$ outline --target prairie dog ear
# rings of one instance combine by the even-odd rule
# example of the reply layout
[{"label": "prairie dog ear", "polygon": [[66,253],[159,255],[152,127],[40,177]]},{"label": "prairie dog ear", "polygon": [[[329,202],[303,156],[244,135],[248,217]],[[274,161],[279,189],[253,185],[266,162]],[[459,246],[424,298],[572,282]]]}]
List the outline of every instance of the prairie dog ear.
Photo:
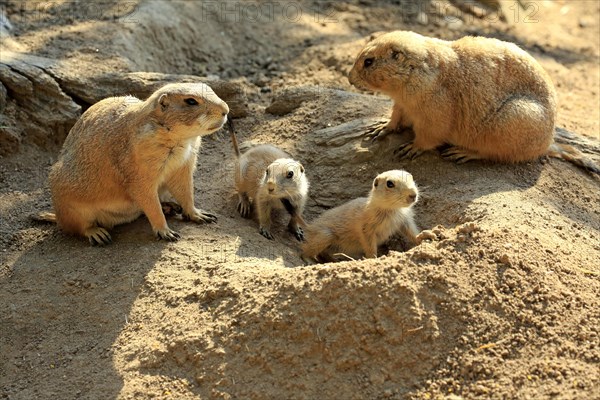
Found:
[{"label": "prairie dog ear", "polygon": [[390,55],[392,59],[397,60],[401,58],[407,58],[406,55],[406,54],[403,50],[396,46],[392,46],[390,51]]},{"label": "prairie dog ear", "polygon": [[376,179],[373,181],[373,187],[375,188],[377,187],[379,183],[378,178],[374,178]]},{"label": "prairie dog ear", "polygon": [[305,172],[305,170],[302,164],[299,164],[300,168],[300,172],[303,173]]},{"label": "prairie dog ear", "polygon": [[371,34],[368,39],[368,43],[376,39],[386,33],[388,32],[384,31],[378,31]]},{"label": "prairie dog ear", "polygon": [[163,111],[167,109],[170,103],[170,100],[167,94],[163,94],[159,97],[158,102],[158,103]]}]

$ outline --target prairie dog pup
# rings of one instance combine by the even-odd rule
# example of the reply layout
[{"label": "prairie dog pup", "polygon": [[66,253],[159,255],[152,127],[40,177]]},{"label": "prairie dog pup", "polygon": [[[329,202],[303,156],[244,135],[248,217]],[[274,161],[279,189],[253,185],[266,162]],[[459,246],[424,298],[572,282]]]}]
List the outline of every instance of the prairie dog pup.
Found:
[{"label": "prairie dog pup", "polygon": [[387,124],[374,130],[374,138],[412,126],[416,138],[396,151],[400,156],[414,158],[423,152],[447,144],[451,146],[442,153],[444,158],[460,162],[482,159],[511,163],[532,160],[547,155],[568,159],[576,164],[594,170],[594,164],[580,153],[578,157],[573,157],[573,147],[553,144],[557,104],[555,88],[549,76],[534,58],[514,44],[490,38],[476,37],[465,37],[455,41],[447,41],[426,37],[409,31],[397,31],[384,34],[368,43],[359,54],[349,75],[349,82],[356,87],[381,92],[394,100],[391,118]]},{"label": "prairie dog pup", "polygon": [[193,177],[202,136],[210,134],[221,128],[226,121],[229,108],[206,84],[190,84],[170,84],[158,89],[145,102],[131,96],[107,98],[90,107],[75,124],[67,137],[58,160],[53,166],[49,175],[50,187],[55,215],[47,214],[45,220],[54,220],[66,232],[87,237],[91,244],[103,245],[111,242],[111,237],[107,230],[116,225],[133,221],[143,213],[147,216],[154,232],[159,238],[171,241],[178,240],[179,234],[169,228],[161,208],[160,197],[170,194],[181,205],[184,218],[196,222],[215,222],[217,217],[194,207]]},{"label": "prairie dog pup", "polygon": [[417,237],[418,229],[414,221],[412,207],[418,201],[418,190],[411,174],[402,170],[391,170],[378,175],[373,182],[372,188],[368,198],[358,198],[350,201],[338,207],[328,210],[307,226],[306,231],[306,240],[302,247],[302,258],[306,261],[334,261],[334,253],[341,253],[356,259],[362,257],[373,258],[377,257],[377,248],[397,232],[401,232],[413,246],[420,241]]},{"label": "prairie dog pup", "polygon": [[309,184],[302,164],[294,160],[284,151],[274,146],[266,144],[254,146],[241,155],[232,125],[230,125],[232,140],[237,159],[235,171],[235,185],[239,199],[237,209],[242,217],[249,218],[254,206],[258,217],[260,234],[272,241],[271,226],[271,214],[273,209],[285,209],[291,216],[288,228],[299,241],[303,240],[304,234],[302,227],[305,223],[302,217],[307,198]]}]

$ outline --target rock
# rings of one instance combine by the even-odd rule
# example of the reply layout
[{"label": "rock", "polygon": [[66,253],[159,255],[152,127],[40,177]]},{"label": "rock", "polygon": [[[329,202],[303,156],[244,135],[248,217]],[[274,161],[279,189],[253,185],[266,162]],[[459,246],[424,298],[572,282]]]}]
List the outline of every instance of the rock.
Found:
[{"label": "rock", "polygon": [[[469,0],[454,0],[450,3],[462,14],[469,14],[481,19],[488,17],[495,14],[502,21],[506,21],[506,15],[511,15],[511,9],[507,8],[513,6],[513,2],[502,2],[499,0],[481,0],[477,1]],[[459,14],[452,13],[456,16]],[[521,4],[521,0],[517,1]],[[449,8],[451,11],[452,7]]]},{"label": "rock", "polygon": [[10,22],[6,16],[4,12],[0,12],[0,37],[7,36],[8,36],[8,32],[12,30],[12,26]]},{"label": "rock", "polygon": [[458,227],[457,228],[457,232],[460,233],[465,234],[469,234],[475,231],[481,230],[480,229],[476,223],[470,222]]},{"label": "rock", "polygon": [[505,265],[511,265],[511,257],[506,253],[505,253],[499,258],[499,262]]},{"label": "rock", "polygon": [[238,118],[246,116],[248,112],[246,96],[242,85],[217,79],[199,77],[188,75],[180,75],[145,72],[119,73],[113,73],[92,78],[77,78],[77,74],[65,73],[68,71],[57,71],[53,69],[57,80],[67,92],[89,104],[93,104],[107,97],[113,96],[130,95],[144,99],[162,86],[169,83],[189,83],[202,82],[210,86],[220,98],[224,100],[229,106],[233,117]]},{"label": "rock", "polygon": [[[390,169],[390,164],[394,158],[393,151],[409,139],[403,134],[388,135],[374,142],[366,136],[368,132],[386,122],[392,102],[386,98],[365,94],[354,93],[335,89],[308,86],[304,88],[294,88],[294,95],[303,100],[298,107],[302,107],[298,114],[306,113],[322,121],[325,128],[303,133],[296,143],[293,154],[298,159],[315,169],[321,171],[320,179],[311,181],[311,190],[321,193],[318,199],[318,206],[329,208],[356,197],[357,187],[363,188],[365,194],[369,192],[374,175],[363,173],[367,168],[383,171]],[[344,114],[357,116],[352,120],[337,117]],[[335,124],[335,121],[348,121],[341,124]],[[352,181],[352,186],[346,183]]]},{"label": "rock", "polygon": [[447,24],[447,28],[451,30],[459,30],[464,26],[464,22],[460,19],[456,17],[451,17],[446,19]]},{"label": "rock", "polygon": [[66,122],[73,119],[77,119],[81,111],[81,107],[77,104],[67,95],[63,91],[56,81],[43,69],[25,62],[15,61],[10,64],[13,74],[19,75],[29,82],[27,86],[27,90],[23,98],[16,98],[17,102],[25,109],[30,111],[37,116],[41,116],[42,120],[53,124]]},{"label": "rock", "polygon": [[579,26],[582,28],[586,28],[591,26],[595,26],[596,24],[594,17],[588,16],[584,16],[579,19]]},{"label": "rock", "polygon": [[6,88],[2,82],[0,82],[0,110],[4,110],[5,106],[6,107],[8,100],[8,93]]},{"label": "rock", "polygon": [[479,2],[491,8],[496,9],[500,8],[501,4],[500,0],[478,0]]},{"label": "rock", "polygon": [[264,73],[259,73],[257,77],[256,76],[255,81],[254,83],[261,88],[266,86],[269,82],[269,78],[266,77]]},{"label": "rock", "polygon": [[[376,174],[363,172],[375,170],[384,171],[390,168],[390,164],[394,158],[394,150],[409,139],[403,134],[388,135],[374,142],[366,134],[382,124],[386,123],[392,103],[388,98],[316,86],[292,87],[276,94],[271,105],[267,111],[278,115],[295,111],[295,115],[318,120],[322,123],[323,129],[302,131],[299,135],[293,150],[294,157],[311,167],[306,170],[321,170],[320,180],[311,181],[311,189],[320,194],[315,205],[327,208],[334,207],[356,196],[358,186],[366,195]],[[355,115],[354,119],[340,118],[341,115]]]},{"label": "rock", "polygon": [[298,108],[304,102],[318,96],[319,92],[319,87],[303,86],[301,87],[296,87],[288,88],[277,94],[265,111],[270,114],[280,116],[288,114]]},{"label": "rock", "polygon": [[10,57],[13,53],[3,50],[0,54],[0,81],[4,90],[0,89],[0,100],[2,107],[1,137],[0,152],[4,154],[9,154],[17,151],[24,138],[39,145],[44,146],[62,141],[81,113],[81,107],[68,96],[44,68],[23,61],[15,57]]},{"label": "rock", "polygon": [[21,136],[18,130],[8,124],[8,120],[4,115],[0,114],[0,155],[5,156],[17,152],[19,149],[21,141]]},{"label": "rock", "polygon": [[385,382],[385,378],[382,373],[374,371],[373,370],[370,374],[369,379],[372,385],[379,386],[380,386]]},{"label": "rock", "polygon": [[433,241],[438,239],[438,237],[433,231],[429,230],[424,230],[417,235],[417,239],[418,243],[419,243],[425,240],[431,240]]},{"label": "rock", "polygon": [[586,136],[576,134],[559,127],[555,128],[555,141],[558,143],[567,144],[575,147],[590,157],[596,162],[600,162],[600,142],[597,140],[585,137]]},{"label": "rock", "polygon": [[388,135],[384,139],[374,142],[367,139],[365,135],[369,130],[382,123],[382,120],[377,118],[363,118],[350,121],[346,123],[336,126],[319,130],[312,133],[310,140],[317,146],[326,148],[326,150],[318,153],[312,161],[318,165],[329,166],[358,164],[370,162],[377,158],[392,158],[393,150],[407,139],[402,140],[402,135]]},{"label": "rock", "polygon": [[10,90],[18,95],[27,96],[33,94],[33,84],[26,77],[19,74],[12,70],[8,65],[4,64],[0,64],[0,82]]},{"label": "rock", "polygon": [[64,139],[81,114],[82,106],[87,107],[107,97],[129,94],[144,99],[161,86],[175,82],[202,82],[208,84],[218,96],[228,103],[233,117],[242,117],[247,115],[248,111],[244,87],[238,83],[187,75],[179,75],[141,72],[133,73],[116,72],[97,76],[82,76],[77,69],[85,69],[81,65],[69,67],[68,63],[22,53],[3,50],[0,54],[0,103],[2,110],[0,153],[9,154],[17,151],[24,138],[28,141],[44,147],[50,144],[61,144]]}]

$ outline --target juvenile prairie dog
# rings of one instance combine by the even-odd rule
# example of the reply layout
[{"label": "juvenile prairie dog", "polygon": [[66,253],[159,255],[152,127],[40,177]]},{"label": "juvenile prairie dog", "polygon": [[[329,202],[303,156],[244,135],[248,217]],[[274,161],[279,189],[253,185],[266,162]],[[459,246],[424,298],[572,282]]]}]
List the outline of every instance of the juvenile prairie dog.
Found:
[{"label": "juvenile prairie dog", "polygon": [[378,246],[384,243],[393,235],[398,232],[402,233],[411,245],[418,244],[418,229],[414,221],[412,207],[418,201],[418,190],[410,173],[402,170],[391,170],[378,175],[375,179],[369,196],[355,199],[340,206],[326,211],[314,221],[308,224],[306,231],[306,240],[302,246],[302,257],[306,262],[319,261],[327,262],[336,260],[335,254],[340,253],[355,259],[362,257],[373,258],[377,257]]},{"label": "juvenile prairie dog", "polygon": [[304,238],[304,233],[302,227],[305,223],[302,217],[307,198],[309,184],[302,164],[294,160],[284,151],[274,146],[266,144],[256,145],[241,155],[233,126],[229,126],[234,149],[237,159],[235,171],[235,185],[239,199],[237,207],[238,211],[243,218],[251,218],[253,206],[255,208],[259,223],[259,233],[268,239],[272,240],[271,227],[271,214],[274,209],[284,209],[292,216],[287,227],[301,242]]},{"label": "juvenile prairie dog", "polygon": [[144,102],[132,96],[107,98],[90,107],[75,124],[67,137],[58,160],[52,167],[49,178],[54,214],[46,213],[44,219],[57,222],[58,226],[66,232],[87,237],[92,245],[104,245],[112,241],[108,230],[116,225],[133,221],[143,213],[147,216],[154,232],[160,239],[175,241],[180,237],[178,233],[170,229],[161,208],[160,198],[170,195],[181,205],[183,218],[199,223],[217,221],[214,215],[196,208],[194,204],[193,177],[202,136],[208,135],[220,129],[226,121],[229,108],[207,85],[200,83],[188,84],[169,84],[159,89]]},{"label": "juvenile prairie dog", "polygon": [[390,122],[374,129],[370,134],[375,138],[410,127],[414,131],[415,139],[395,151],[402,157],[415,158],[423,152],[444,145],[451,145],[441,154],[444,158],[460,162],[482,159],[511,163],[533,160],[545,155],[563,158],[594,172],[598,167],[571,146],[553,143],[557,107],[556,92],[549,76],[534,58],[514,44],[484,37],[465,37],[455,41],[447,41],[426,37],[409,31],[397,31],[384,34],[369,42],[359,54],[349,75],[349,82],[356,87],[382,93],[392,98],[394,102]]}]

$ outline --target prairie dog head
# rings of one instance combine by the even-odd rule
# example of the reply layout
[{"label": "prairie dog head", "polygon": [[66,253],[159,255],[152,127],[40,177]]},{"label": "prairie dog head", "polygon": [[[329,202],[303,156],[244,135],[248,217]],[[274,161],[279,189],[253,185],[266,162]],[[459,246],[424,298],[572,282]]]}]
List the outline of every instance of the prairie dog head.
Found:
[{"label": "prairie dog head", "polygon": [[369,203],[377,207],[387,209],[393,209],[406,208],[410,207],[418,201],[418,189],[411,174],[402,170],[390,170],[378,175],[373,182],[373,186],[369,198]]},{"label": "prairie dog head", "polygon": [[430,39],[413,32],[403,31],[396,31],[381,35],[368,43],[361,51],[357,57],[348,78],[350,83],[360,89],[365,89],[383,93],[392,96],[407,87],[417,85],[419,81],[426,77],[429,71],[428,60],[428,46]]},{"label": "prairie dog head", "polygon": [[274,161],[267,168],[262,179],[262,185],[267,194],[274,198],[285,198],[305,196],[308,190],[308,182],[305,175],[304,167],[298,162],[292,159],[286,158],[282,158]]},{"label": "prairie dog head", "polygon": [[218,130],[225,124],[229,110],[228,105],[214,93],[208,85],[201,83],[180,83],[176,84],[169,84],[156,91],[146,102],[154,109],[153,113],[157,123],[166,128],[169,134],[181,139],[208,135]]}]

